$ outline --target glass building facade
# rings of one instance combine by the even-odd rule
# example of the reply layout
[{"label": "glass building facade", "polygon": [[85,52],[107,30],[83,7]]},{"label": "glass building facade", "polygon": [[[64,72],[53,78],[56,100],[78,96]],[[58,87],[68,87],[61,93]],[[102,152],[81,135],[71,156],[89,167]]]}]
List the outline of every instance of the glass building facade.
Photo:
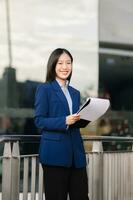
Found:
[{"label": "glass building facade", "polygon": [[[34,98],[35,90],[38,84],[45,81],[46,70],[46,66],[49,55],[55,48],[62,47],[68,49],[72,54],[74,58],[73,70],[73,74],[71,82],[72,85],[81,91],[81,99],[82,103],[88,96],[97,96],[98,90],[98,43],[99,45],[98,36],[98,0],[80,1],[71,0],[66,2],[60,0],[56,1],[50,0],[46,2],[42,0],[37,1],[33,0],[26,0],[22,1],[14,0],[9,2],[7,11],[7,2],[3,0],[0,3],[2,8],[2,12],[0,12],[0,19],[1,17],[0,25],[2,28],[0,34],[1,34],[0,53],[0,74],[1,78],[0,83],[1,90],[0,92],[1,98],[0,102],[2,119],[6,118],[9,120],[1,120],[1,132],[9,132],[26,133],[35,133],[33,124],[27,123],[27,119],[33,118],[34,112]],[[6,128],[6,122],[8,121],[7,126],[11,128]],[[28,129],[24,128],[29,124]],[[5,95],[2,91],[6,91]]]},{"label": "glass building facade", "polygon": [[[133,3],[129,0],[125,1],[121,0],[114,1],[110,0],[93,0],[85,1],[73,0],[63,1],[59,0],[55,1],[51,0],[47,1],[39,0],[40,1],[31,0],[13,0],[9,2],[9,11],[5,0],[1,0],[0,3],[2,9],[0,13],[0,28],[1,26],[0,36],[1,40],[0,45],[0,125],[1,134],[9,126],[10,132],[19,133],[27,132],[28,133],[33,133],[35,129],[32,119],[34,114],[34,96],[37,85],[41,82],[45,82],[46,69],[46,65],[49,55],[54,48],[62,47],[68,49],[72,54],[74,58],[73,73],[71,84],[81,91],[81,102],[84,102],[87,97],[92,96],[96,96],[110,99],[111,105],[109,112],[97,122],[86,128],[82,132],[86,134],[101,134],[128,135],[132,135],[132,127],[133,122],[132,117],[133,103],[132,85],[133,67],[133,30],[132,23],[133,15],[132,11]],[[11,51],[11,58],[9,54],[9,46]]]},{"label": "glass building facade", "polygon": [[[109,98],[111,103],[111,109],[107,116],[102,119],[99,124],[99,134],[107,135],[122,136],[133,136],[133,91],[133,30],[132,24],[133,14],[132,10],[133,6],[133,2],[129,0],[127,1],[123,1],[101,0],[99,6],[99,88],[98,92],[100,97]],[[110,150],[115,149],[113,150],[127,149],[131,149],[131,145],[123,145],[120,143],[111,143],[108,147],[106,146],[105,148]]]}]

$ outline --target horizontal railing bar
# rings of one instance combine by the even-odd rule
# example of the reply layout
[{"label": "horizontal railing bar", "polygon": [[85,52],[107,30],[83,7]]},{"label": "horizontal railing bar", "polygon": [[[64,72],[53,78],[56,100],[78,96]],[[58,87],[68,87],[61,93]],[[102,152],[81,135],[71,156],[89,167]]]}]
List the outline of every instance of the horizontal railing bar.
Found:
[{"label": "horizontal railing bar", "polygon": [[9,134],[11,135],[0,135],[0,143],[5,142],[13,142],[17,141],[24,142],[39,142],[40,141],[40,137],[42,136],[38,135],[13,135]]},{"label": "horizontal railing bar", "polygon": [[125,137],[111,136],[89,136],[83,135],[82,137],[84,141],[100,141],[107,142],[114,141],[127,142],[131,142],[132,144],[133,140],[133,137]]},{"label": "horizontal railing bar", "polygon": [[[102,152],[102,154],[106,153],[107,154],[112,153],[113,154],[118,153],[122,154],[123,153],[133,153],[133,151],[129,150],[119,150],[115,151],[106,151]],[[38,154],[30,154],[26,155],[20,155],[20,159],[27,158],[38,157]],[[85,153],[87,154],[85,155],[90,154],[97,154],[98,153],[99,155],[99,152],[95,152],[89,151]],[[0,160],[1,160],[6,157],[3,156],[0,156]]]},{"label": "horizontal railing bar", "polygon": [[[17,141],[24,142],[39,142],[40,140],[41,135],[13,135],[9,134],[11,135],[0,135],[0,143],[5,142],[13,142]],[[129,142],[133,143],[133,137],[126,137],[110,136],[99,136],[83,135],[82,137],[84,141],[100,141],[107,142],[114,141]]]},{"label": "horizontal railing bar", "polygon": [[22,155],[19,157],[23,158],[36,157],[38,157],[38,154],[29,154],[27,155]]}]

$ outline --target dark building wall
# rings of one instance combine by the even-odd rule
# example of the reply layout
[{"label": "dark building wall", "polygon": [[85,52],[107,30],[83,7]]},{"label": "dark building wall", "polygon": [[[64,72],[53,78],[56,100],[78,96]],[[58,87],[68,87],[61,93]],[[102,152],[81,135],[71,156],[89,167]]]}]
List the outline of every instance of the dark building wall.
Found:
[{"label": "dark building wall", "polygon": [[13,68],[8,68],[10,67],[6,68],[5,69],[2,79],[0,81],[0,107],[3,108],[33,108],[34,106],[35,92],[37,87],[40,82],[37,82],[28,80],[24,82],[17,82],[16,79],[16,70]]},{"label": "dark building wall", "polygon": [[7,69],[6,67],[2,78],[0,82],[0,107],[10,107],[17,108],[19,106],[18,103],[18,91],[16,79],[16,70],[14,68],[10,68],[8,67]]},{"label": "dark building wall", "polygon": [[5,85],[3,80],[0,80],[0,107],[6,107],[7,104],[6,99],[7,99],[6,96],[7,96],[6,93],[7,93]]},{"label": "dark building wall", "polygon": [[34,104],[35,96],[36,89],[39,84],[39,82],[29,81],[29,80],[23,83],[18,83],[19,92],[20,90],[21,92],[19,94],[19,107],[22,108],[34,108]]},{"label": "dark building wall", "polygon": [[100,54],[99,61],[99,96],[107,98],[109,98],[111,102],[111,106],[112,110],[123,111],[123,110],[128,111],[132,111],[133,109],[133,82],[133,58],[128,56],[106,54],[104,53],[105,54]]},{"label": "dark building wall", "polygon": [[13,68],[5,68],[2,79],[0,81],[0,135],[1,133],[8,134],[37,134],[39,133],[37,129],[34,124],[34,118],[33,113],[35,96],[35,92],[39,82],[30,81],[30,80],[23,82],[17,82],[16,77],[16,70]]}]

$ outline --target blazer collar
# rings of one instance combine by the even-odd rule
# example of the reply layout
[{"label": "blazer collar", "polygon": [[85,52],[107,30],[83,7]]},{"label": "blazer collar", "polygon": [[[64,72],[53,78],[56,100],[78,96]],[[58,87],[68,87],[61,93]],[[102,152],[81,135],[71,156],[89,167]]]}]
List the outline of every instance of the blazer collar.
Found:
[{"label": "blazer collar", "polygon": [[68,103],[66,98],[59,84],[56,80],[55,80],[51,82],[51,84],[56,93],[61,101],[64,105],[64,107],[68,115],[70,114]]},{"label": "blazer collar", "polygon": [[[51,82],[51,84],[53,88],[56,92],[56,93],[64,105],[66,110],[68,114],[70,114],[69,107],[67,100],[59,84],[56,80],[55,80]],[[75,97],[75,94],[74,96],[75,92],[70,86],[68,86],[68,90],[72,99],[72,100],[73,106],[72,105],[73,109],[72,108],[73,112],[75,111],[74,107],[74,103],[73,102],[76,102],[74,101]]]},{"label": "blazer collar", "polygon": [[61,88],[61,87],[57,81],[55,80],[51,82],[51,84],[54,90],[56,90],[58,93],[58,91],[62,91]]}]

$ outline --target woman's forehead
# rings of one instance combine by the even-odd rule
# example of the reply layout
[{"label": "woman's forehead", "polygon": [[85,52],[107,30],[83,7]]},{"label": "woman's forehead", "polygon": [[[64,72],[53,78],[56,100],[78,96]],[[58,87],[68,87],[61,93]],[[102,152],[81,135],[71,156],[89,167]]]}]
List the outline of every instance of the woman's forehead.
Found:
[{"label": "woman's forehead", "polygon": [[65,53],[61,54],[61,56],[59,58],[59,60],[70,60],[71,62],[71,57],[66,53]]}]

